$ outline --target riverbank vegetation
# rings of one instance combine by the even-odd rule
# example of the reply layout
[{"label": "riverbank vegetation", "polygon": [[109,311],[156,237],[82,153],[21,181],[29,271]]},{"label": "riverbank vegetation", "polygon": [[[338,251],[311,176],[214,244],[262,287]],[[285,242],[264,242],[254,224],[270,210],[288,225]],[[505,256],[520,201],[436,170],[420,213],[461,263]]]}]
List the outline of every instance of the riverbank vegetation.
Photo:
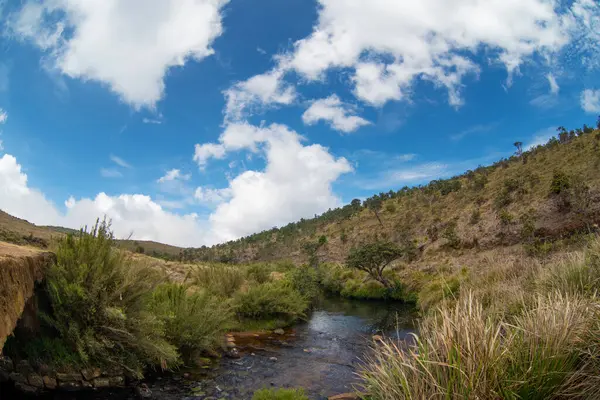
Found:
[{"label": "riverbank vegetation", "polygon": [[48,271],[42,294],[44,298],[40,303],[41,333],[33,337],[17,334],[10,338],[4,350],[13,358],[45,363],[53,366],[122,368],[132,376],[140,377],[146,368],[172,369],[184,365],[194,365],[195,361],[224,347],[224,333],[231,330],[260,329],[273,329],[288,325],[305,316],[314,295],[305,279],[301,280],[289,264],[257,264],[246,266],[209,265],[197,266],[189,270],[186,279],[181,282],[170,281],[164,272],[118,249],[108,222],[96,222],[91,229],[68,235],[58,240],[55,247],[56,261]]},{"label": "riverbank vegetation", "polygon": [[600,239],[594,236],[585,250],[556,255],[552,260],[521,257],[488,259],[488,264],[469,270],[453,294],[428,304],[429,308],[419,325],[418,334],[412,344],[383,341],[377,343],[361,374],[364,381],[363,389],[369,399],[421,399],[477,398],[532,399],[571,398],[591,399],[600,397],[600,302],[597,291],[600,286]]}]

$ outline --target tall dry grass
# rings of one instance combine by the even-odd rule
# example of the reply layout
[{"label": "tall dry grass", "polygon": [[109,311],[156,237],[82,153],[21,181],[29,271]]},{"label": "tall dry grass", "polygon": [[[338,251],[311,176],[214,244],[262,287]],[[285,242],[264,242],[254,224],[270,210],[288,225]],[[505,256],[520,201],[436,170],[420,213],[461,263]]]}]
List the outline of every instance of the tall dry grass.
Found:
[{"label": "tall dry grass", "polygon": [[600,274],[600,239],[595,239],[584,252],[570,254],[550,265],[535,264],[528,267],[517,262],[500,262],[497,269],[490,265],[487,273],[481,273],[462,289],[455,303],[444,302],[426,316],[419,325],[419,333],[412,344],[384,342],[377,345],[360,373],[364,383],[362,389],[370,399],[548,399],[559,398],[600,399],[600,301],[596,295]]}]

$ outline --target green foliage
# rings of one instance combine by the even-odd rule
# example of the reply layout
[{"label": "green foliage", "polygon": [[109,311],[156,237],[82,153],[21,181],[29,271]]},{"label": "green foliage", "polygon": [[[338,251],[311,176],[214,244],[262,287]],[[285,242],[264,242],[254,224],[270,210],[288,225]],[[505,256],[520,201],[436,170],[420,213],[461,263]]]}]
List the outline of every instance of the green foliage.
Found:
[{"label": "green foliage", "polygon": [[513,200],[510,192],[505,188],[503,188],[494,200],[494,205],[496,209],[501,209],[509,205]]},{"label": "green foliage", "polygon": [[260,263],[252,264],[247,268],[246,274],[248,278],[260,284],[267,282],[271,280],[271,269],[268,265]]},{"label": "green foliage", "polygon": [[240,268],[221,265],[213,265],[209,266],[202,266],[195,269],[194,270],[191,275],[193,282],[197,285],[207,290],[211,293],[223,297],[230,297],[240,288],[244,281],[244,271]]},{"label": "green foliage", "polygon": [[447,245],[452,248],[456,249],[460,248],[462,242],[456,231],[456,221],[452,221],[447,223],[442,235],[443,238],[447,240]]},{"label": "green foliage", "polygon": [[184,360],[188,360],[207,350],[211,350],[217,347],[226,329],[231,325],[232,313],[228,304],[220,299],[211,295],[206,291],[192,291],[180,284],[169,283],[161,285],[153,291],[151,306],[153,313],[164,321],[166,339],[178,348],[180,354]]},{"label": "green foliage", "polygon": [[498,219],[499,219],[502,226],[506,226],[510,225],[514,221],[514,217],[511,213],[506,210],[501,210],[498,215]]},{"label": "green foliage", "polygon": [[302,266],[290,271],[287,276],[293,288],[307,300],[311,301],[317,298],[321,291],[319,283],[318,271],[315,268],[307,266]]},{"label": "green foliage", "polygon": [[550,187],[550,194],[560,194],[566,192],[570,189],[571,185],[571,180],[569,176],[562,171],[558,170],[553,173],[553,176]]},{"label": "green foliage", "polygon": [[351,249],[346,261],[348,267],[366,272],[375,280],[379,282],[389,289],[392,286],[388,279],[382,273],[388,265],[403,255],[403,250],[398,247],[394,244],[390,242],[378,242],[367,244],[360,247]]},{"label": "green foliage", "polygon": [[305,394],[304,390],[300,389],[260,389],[253,394],[252,400],[307,400],[309,399]]},{"label": "green foliage", "polygon": [[532,209],[527,212],[521,215],[520,221],[522,225],[520,231],[520,235],[522,240],[526,243],[530,243],[534,240],[536,225],[536,218],[535,211],[536,210]]},{"label": "green foliage", "polygon": [[309,303],[298,291],[293,288],[291,284],[285,281],[274,281],[250,287],[247,292],[240,292],[236,293],[233,299],[233,304],[235,312],[242,318],[263,319],[280,318],[290,322],[305,316],[305,311],[308,307]]},{"label": "green foliage", "polygon": [[513,178],[508,178],[504,180],[504,187],[509,193],[512,192],[516,191],[520,186],[520,182],[517,180]]},{"label": "green foliage", "polygon": [[389,213],[395,213],[396,211],[396,207],[393,203],[389,202],[387,204],[386,202],[385,210]]},{"label": "green foliage", "polygon": [[164,324],[151,314],[148,306],[151,294],[163,279],[155,270],[129,262],[122,253],[113,248],[114,241],[107,222],[98,223],[88,232],[82,230],[78,235],[69,235],[59,241],[56,251],[57,260],[47,273],[46,288],[53,312],[44,318],[57,331],[60,338],[77,353],[82,362],[98,365],[121,366],[138,376],[145,365],[156,365],[171,366],[177,363],[176,349],[164,339]]}]

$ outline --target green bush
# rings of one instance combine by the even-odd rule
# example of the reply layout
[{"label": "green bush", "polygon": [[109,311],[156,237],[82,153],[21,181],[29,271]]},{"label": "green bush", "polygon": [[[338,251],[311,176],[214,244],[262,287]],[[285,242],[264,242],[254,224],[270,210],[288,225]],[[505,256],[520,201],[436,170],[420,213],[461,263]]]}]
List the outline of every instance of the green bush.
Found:
[{"label": "green bush", "polygon": [[307,400],[309,399],[305,394],[304,390],[300,389],[260,389],[253,394],[252,400]]},{"label": "green bush", "polygon": [[219,344],[223,334],[231,325],[233,315],[230,306],[217,297],[212,296],[206,291],[193,291],[180,284],[169,283],[159,286],[154,292],[152,298],[152,311],[164,321],[165,335],[169,342],[177,346],[182,357],[188,360],[198,355],[202,352],[216,348]]},{"label": "green bush", "polygon": [[263,283],[268,282],[271,278],[271,267],[265,264],[251,264],[247,269],[246,273],[248,278],[258,283]]},{"label": "green bush", "polygon": [[560,194],[565,192],[569,190],[571,186],[571,181],[569,176],[565,173],[561,171],[555,171],[551,182],[550,189],[550,194]]},{"label": "green bush", "polygon": [[223,297],[231,297],[241,286],[245,281],[244,273],[240,268],[221,265],[212,265],[210,266],[204,266],[196,268],[192,273],[193,282],[197,285],[207,290],[211,293]]},{"label": "green bush", "polygon": [[303,266],[295,269],[288,273],[288,278],[293,288],[308,300],[311,301],[317,298],[321,291],[319,281],[318,273],[316,269],[308,266]]},{"label": "green bush", "polygon": [[275,281],[249,287],[248,292],[238,292],[234,297],[233,302],[235,311],[241,318],[264,319],[271,319],[275,318],[284,320],[290,322],[305,316],[305,311],[308,307],[308,301],[286,281]]},{"label": "green bush", "polygon": [[164,324],[152,315],[148,306],[153,290],[164,280],[154,269],[129,262],[121,252],[113,248],[114,240],[106,221],[95,225],[89,233],[85,231],[60,239],[56,251],[57,261],[47,272],[46,287],[50,302],[51,313],[43,315],[44,320],[56,330],[60,338],[75,351],[83,363],[122,367],[139,376],[143,367],[147,365],[171,366],[177,363],[177,353],[175,348],[164,339]]}]

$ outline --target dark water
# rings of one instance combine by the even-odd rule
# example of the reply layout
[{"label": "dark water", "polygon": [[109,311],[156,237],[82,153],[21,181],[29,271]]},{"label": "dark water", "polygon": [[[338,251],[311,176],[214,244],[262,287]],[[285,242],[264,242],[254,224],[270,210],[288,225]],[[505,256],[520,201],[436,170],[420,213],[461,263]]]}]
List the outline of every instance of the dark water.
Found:
[{"label": "dark water", "polygon": [[[286,330],[284,335],[269,334],[236,339],[241,358],[236,359],[224,358],[211,368],[189,371],[180,371],[173,375],[157,377],[146,382],[156,399],[176,400],[187,399],[251,399],[254,390],[266,387],[303,387],[311,399],[322,399],[328,396],[352,391],[358,381],[355,373],[360,366],[360,360],[368,353],[373,334],[381,334],[405,340],[414,329],[415,315],[412,308],[404,304],[336,299],[323,299],[316,310],[310,314],[308,320]],[[84,395],[55,394],[48,398],[57,400],[78,399],[136,399],[134,393],[128,390],[99,393],[88,393]]]}]

